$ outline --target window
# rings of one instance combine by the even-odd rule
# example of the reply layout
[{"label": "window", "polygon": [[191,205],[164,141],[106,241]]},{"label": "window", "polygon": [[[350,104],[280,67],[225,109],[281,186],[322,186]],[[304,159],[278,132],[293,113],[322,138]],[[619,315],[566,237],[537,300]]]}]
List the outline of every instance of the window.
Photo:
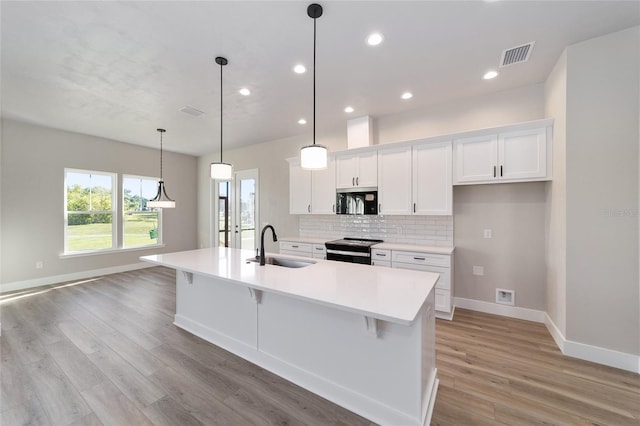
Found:
[{"label": "window", "polygon": [[147,202],[155,196],[157,191],[158,180],[153,178],[124,175],[123,180],[123,247],[128,248],[159,244],[161,241],[161,218],[160,209],[147,208]]},{"label": "window", "polygon": [[106,250],[114,248],[116,243],[115,232],[116,227],[115,214],[115,174],[103,172],[65,169],[65,204],[66,208],[65,221],[65,252],[76,252]]},{"label": "window", "polygon": [[219,237],[218,241],[220,247],[229,247],[230,224],[229,207],[229,182],[219,182],[218,201],[219,199],[218,208]]}]

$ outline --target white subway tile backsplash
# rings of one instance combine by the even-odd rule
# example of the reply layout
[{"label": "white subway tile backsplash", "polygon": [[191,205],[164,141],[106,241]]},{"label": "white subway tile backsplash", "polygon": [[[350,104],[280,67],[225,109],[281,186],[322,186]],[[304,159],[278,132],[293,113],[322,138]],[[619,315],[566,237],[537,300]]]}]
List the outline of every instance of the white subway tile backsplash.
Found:
[{"label": "white subway tile backsplash", "polygon": [[453,216],[358,216],[336,215],[304,215],[299,217],[299,233],[301,237],[323,238],[334,239],[344,237],[355,237],[381,239],[386,242],[438,246],[453,246]]}]

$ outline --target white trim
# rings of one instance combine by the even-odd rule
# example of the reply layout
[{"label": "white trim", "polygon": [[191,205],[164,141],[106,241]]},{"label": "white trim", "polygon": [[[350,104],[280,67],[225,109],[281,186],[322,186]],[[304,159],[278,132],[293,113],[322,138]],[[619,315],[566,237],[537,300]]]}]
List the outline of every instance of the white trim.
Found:
[{"label": "white trim", "polygon": [[141,246],[137,246],[131,247],[110,249],[75,252],[63,253],[59,254],[59,258],[63,259],[66,258],[82,257],[87,256],[99,255],[117,253],[157,248],[161,248],[165,247],[165,244],[152,244],[154,245]]},{"label": "white trim", "polygon": [[556,344],[564,355],[565,338],[563,334],[555,324],[548,314],[549,313],[545,313],[545,319],[544,324],[545,322],[546,327],[554,340]]},{"label": "white trim", "polygon": [[501,305],[494,303],[470,299],[455,297],[455,306],[459,308],[467,309],[498,315],[536,322],[540,323],[544,323],[545,321],[546,312],[542,311],[519,307],[505,305]]},{"label": "white trim", "polygon": [[102,275],[105,275],[124,272],[152,267],[156,265],[151,265],[145,262],[140,262],[133,264],[116,266],[112,267],[90,270],[67,274],[46,277],[34,279],[0,284],[0,292],[5,292],[25,289],[64,282],[73,280],[84,279]]},{"label": "white trim", "polygon": [[604,348],[567,340],[549,316],[546,313],[545,324],[556,343],[564,355],[604,365],[629,371],[640,374],[640,356],[626,353]]}]

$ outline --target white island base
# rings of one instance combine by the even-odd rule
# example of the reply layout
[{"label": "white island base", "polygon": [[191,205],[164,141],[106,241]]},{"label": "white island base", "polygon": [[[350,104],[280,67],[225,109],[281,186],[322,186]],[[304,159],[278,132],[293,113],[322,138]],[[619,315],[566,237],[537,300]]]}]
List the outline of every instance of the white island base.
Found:
[{"label": "white island base", "polygon": [[[324,302],[313,301],[281,291],[271,291],[233,280],[176,268],[177,285],[175,325],[196,335],[376,423],[384,425],[429,425],[438,383],[435,366],[435,337],[434,290],[430,291],[410,324],[393,322],[334,307]],[[156,261],[170,267],[178,266]],[[268,265],[262,268],[281,268]],[[252,264],[250,268],[261,268]]]}]

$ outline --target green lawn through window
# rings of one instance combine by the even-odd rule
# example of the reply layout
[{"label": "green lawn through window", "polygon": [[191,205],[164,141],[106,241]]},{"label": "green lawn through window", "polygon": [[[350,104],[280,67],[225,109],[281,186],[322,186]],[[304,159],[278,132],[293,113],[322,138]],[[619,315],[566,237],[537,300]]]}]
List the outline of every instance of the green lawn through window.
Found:
[{"label": "green lawn through window", "polygon": [[[67,231],[67,248],[68,252],[107,249],[112,247],[112,223],[97,223],[95,224],[73,225],[68,226]],[[151,213],[129,214],[125,214],[124,219],[124,247],[133,247],[157,244],[158,240],[150,237],[150,231],[157,227],[157,212],[149,212]]]}]

